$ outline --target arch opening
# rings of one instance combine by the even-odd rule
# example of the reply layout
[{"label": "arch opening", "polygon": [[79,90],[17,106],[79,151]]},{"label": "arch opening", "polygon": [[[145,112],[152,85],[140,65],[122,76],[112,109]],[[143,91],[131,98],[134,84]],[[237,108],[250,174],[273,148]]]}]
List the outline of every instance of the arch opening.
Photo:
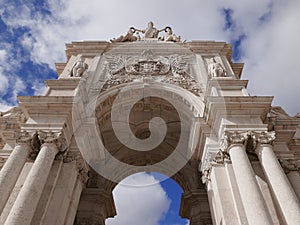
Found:
[{"label": "arch opening", "polygon": [[180,209],[180,200],[183,190],[177,182],[173,178],[164,179],[164,182],[159,182],[162,176],[166,178],[165,175],[158,173],[152,173],[140,172],[131,175],[122,180],[118,185],[116,185],[113,191],[113,196],[115,204],[117,215],[113,218],[106,219],[105,225],[127,224],[136,225],[142,224],[147,225],[165,224],[165,221],[172,222],[172,224],[185,225],[189,224],[189,220],[183,218],[179,215]]}]

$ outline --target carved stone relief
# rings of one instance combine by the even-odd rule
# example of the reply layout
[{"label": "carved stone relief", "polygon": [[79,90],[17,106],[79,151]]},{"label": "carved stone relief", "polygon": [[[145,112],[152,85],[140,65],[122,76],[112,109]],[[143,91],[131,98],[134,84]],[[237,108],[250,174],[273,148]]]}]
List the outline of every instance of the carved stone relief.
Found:
[{"label": "carved stone relief", "polygon": [[126,56],[106,55],[105,58],[107,62],[107,70],[108,72],[107,77],[108,79],[104,85],[102,91],[107,89],[121,84],[125,84],[131,82],[142,82],[146,79],[151,80],[151,82],[162,82],[176,85],[181,87],[189,91],[195,95],[200,96],[202,92],[202,89],[199,84],[188,72],[188,61],[192,59],[190,55],[181,55],[159,56],[155,56],[150,50],[146,50],[142,52],[141,56]]}]

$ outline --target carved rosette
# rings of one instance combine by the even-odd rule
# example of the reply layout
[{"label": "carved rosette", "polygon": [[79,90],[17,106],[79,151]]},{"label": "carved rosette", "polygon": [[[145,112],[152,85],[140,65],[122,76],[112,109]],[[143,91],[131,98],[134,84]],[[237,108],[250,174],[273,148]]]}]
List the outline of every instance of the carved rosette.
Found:
[{"label": "carved rosette", "polygon": [[65,152],[68,146],[65,138],[62,134],[61,132],[57,132],[49,131],[47,132],[43,131],[39,131],[38,134],[38,138],[40,141],[42,145],[47,143],[48,144],[53,144],[57,147],[60,152]]}]

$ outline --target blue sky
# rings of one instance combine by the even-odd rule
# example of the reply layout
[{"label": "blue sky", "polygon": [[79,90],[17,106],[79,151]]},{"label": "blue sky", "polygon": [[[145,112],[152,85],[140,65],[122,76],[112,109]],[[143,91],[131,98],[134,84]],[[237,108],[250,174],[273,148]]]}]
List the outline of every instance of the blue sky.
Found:
[{"label": "blue sky", "polygon": [[[273,104],[282,106],[293,117],[300,109],[299,99],[300,93],[299,55],[300,47],[298,40],[300,35],[299,16],[300,1],[296,0],[213,0],[209,1],[191,0],[177,2],[169,0],[161,1],[157,0],[147,1],[134,0],[122,1],[112,0],[108,1],[96,0],[50,0],[46,1],[32,0],[0,0],[0,111],[5,111],[10,107],[17,104],[17,95],[41,95],[45,88],[43,81],[47,79],[57,79],[54,62],[65,62],[65,43],[84,40],[109,40],[126,32],[130,26],[144,28],[150,20],[154,22],[156,27],[171,26],[176,34],[188,41],[195,40],[208,40],[225,41],[233,44],[234,53],[233,57],[234,61],[246,63],[241,79],[249,79],[249,91],[251,95],[270,95],[275,97]],[[180,189],[173,181],[168,181],[156,186],[158,193],[162,193],[158,208],[162,210],[152,225],[159,224],[178,225],[187,223],[177,216],[180,196]],[[143,174],[144,179],[151,179],[148,174]],[[146,204],[143,209],[148,210]]]}]

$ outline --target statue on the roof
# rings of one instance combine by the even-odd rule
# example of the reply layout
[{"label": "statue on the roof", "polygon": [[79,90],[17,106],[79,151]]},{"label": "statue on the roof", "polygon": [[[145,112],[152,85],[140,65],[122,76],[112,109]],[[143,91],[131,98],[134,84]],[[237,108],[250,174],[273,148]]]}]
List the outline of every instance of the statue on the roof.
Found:
[{"label": "statue on the roof", "polygon": [[134,36],[134,34],[136,31],[132,26],[128,31],[126,35],[123,36],[122,34],[120,37],[112,39],[111,42],[131,42],[136,41],[140,38],[138,34],[138,36]]},{"label": "statue on the roof", "polygon": [[180,36],[176,36],[173,32],[171,27],[168,26],[164,29],[166,33],[166,36],[162,38],[162,40],[168,42],[166,41],[179,42],[181,41],[181,37]]},{"label": "statue on the roof", "polygon": [[[180,37],[175,35],[172,30],[171,27],[168,26],[162,29],[157,29],[152,21],[150,21],[147,28],[145,29],[137,29],[133,27],[130,27],[130,28],[126,35],[121,35],[121,36],[117,38],[111,39],[111,42],[129,42],[138,41],[144,39],[152,39],[150,38],[157,39],[163,41],[170,42],[168,41],[175,42],[181,42]],[[166,33],[166,36],[162,37],[158,37],[159,33],[163,31],[167,32]],[[139,33],[145,34],[143,38],[140,37]]]}]

